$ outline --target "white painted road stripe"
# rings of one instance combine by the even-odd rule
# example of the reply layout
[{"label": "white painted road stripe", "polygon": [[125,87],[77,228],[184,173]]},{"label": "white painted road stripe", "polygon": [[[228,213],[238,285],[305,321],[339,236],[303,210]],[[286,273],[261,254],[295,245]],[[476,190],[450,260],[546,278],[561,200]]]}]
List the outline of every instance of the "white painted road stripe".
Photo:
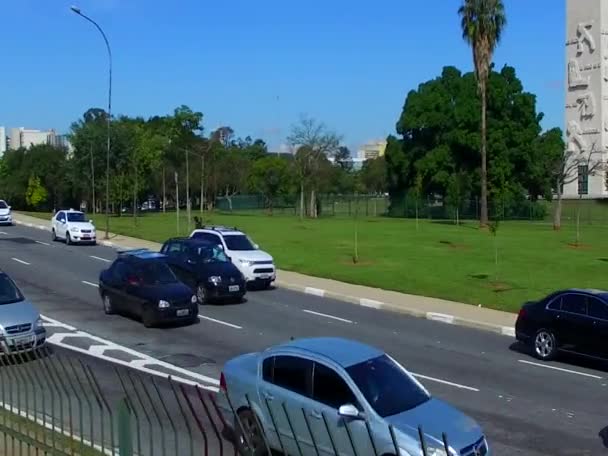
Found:
[{"label": "white painted road stripe", "polygon": [[44,242],[36,240],[35,242],[42,245],[48,246],[52,245],[51,244]]},{"label": "white painted road stripe", "polygon": [[505,336],[514,337],[515,337],[515,329],[516,328],[503,326],[501,329],[501,334]]},{"label": "white painted road stripe", "polygon": [[360,305],[366,307],[377,309],[381,309],[383,305],[383,303],[379,301],[374,300],[365,298],[360,298]]},{"label": "white painted road stripe", "polygon": [[30,263],[24,261],[17,258],[14,258],[13,256],[12,260],[22,264],[25,265],[30,265]]},{"label": "white painted road stripe", "polygon": [[84,283],[83,284],[94,287],[98,288],[99,286],[100,285],[91,282],[85,281],[84,280],[80,282]]},{"label": "white painted road stripe", "polygon": [[199,318],[206,320],[223,325],[236,329],[242,329],[242,327],[234,324],[219,320],[209,317],[198,314]]},{"label": "white painted road stripe", "polygon": [[449,324],[453,324],[454,320],[454,316],[452,315],[439,313],[431,312],[427,312],[426,317],[429,321],[430,320],[446,323]]},{"label": "white painted road stripe", "polygon": [[479,392],[480,390],[476,388],[464,385],[459,384],[444,380],[415,373],[411,373],[414,377],[443,384],[445,385],[452,386],[457,388],[475,392]]},{"label": "white painted road stripe", "polygon": [[41,317],[45,322],[45,326],[59,327],[72,331],[76,331],[76,328],[74,327],[58,321],[44,315],[41,315]]},{"label": "white painted road stripe", "polygon": [[343,322],[352,324],[354,322],[353,321],[334,316],[309,310],[303,309],[302,311],[306,313],[314,315],[331,319]]},{"label": "white painted road stripe", "polygon": [[0,234],[3,235],[8,235],[8,233],[0,231]]},{"label": "white painted road stripe", "polygon": [[109,263],[111,263],[111,260],[110,260],[96,256],[91,255],[90,258],[91,258],[101,261]]},{"label": "white painted road stripe", "polygon": [[603,377],[595,375],[577,371],[558,367],[523,360],[518,360],[518,362],[525,364],[544,368],[573,374],[587,377],[597,379],[602,379]]},{"label": "white painted road stripe", "polygon": [[305,293],[320,297],[324,297],[325,293],[325,290],[316,288],[308,287],[307,286],[304,290]]}]

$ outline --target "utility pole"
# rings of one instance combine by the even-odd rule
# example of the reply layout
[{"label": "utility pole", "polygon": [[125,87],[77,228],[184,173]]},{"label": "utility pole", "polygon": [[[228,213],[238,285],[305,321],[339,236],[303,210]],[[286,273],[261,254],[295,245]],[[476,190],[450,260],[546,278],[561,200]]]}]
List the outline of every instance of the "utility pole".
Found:
[{"label": "utility pole", "polygon": [[163,196],[162,199],[163,213],[166,213],[166,186],[165,182],[166,176],[166,170],[165,165],[163,165],[162,170],[162,192]]},{"label": "utility pole", "polygon": [[201,218],[204,212],[204,183],[205,161],[205,156],[203,152],[201,155],[201,176],[200,197],[200,208]]},{"label": "utility pole", "polygon": [[179,186],[178,173],[176,170],[174,174],[175,179],[176,201],[176,219],[177,231],[178,237],[180,234],[180,218],[179,213],[180,215],[179,204]]},{"label": "utility pole", "polygon": [[190,199],[189,176],[189,151],[185,148],[186,164],[186,202],[188,230],[190,230],[191,226],[191,208]]},{"label": "utility pole", "polygon": [[91,167],[92,189],[92,201],[93,213],[97,212],[96,200],[95,195],[95,175],[94,168],[93,151],[93,147],[91,143],[90,145],[90,161]]}]

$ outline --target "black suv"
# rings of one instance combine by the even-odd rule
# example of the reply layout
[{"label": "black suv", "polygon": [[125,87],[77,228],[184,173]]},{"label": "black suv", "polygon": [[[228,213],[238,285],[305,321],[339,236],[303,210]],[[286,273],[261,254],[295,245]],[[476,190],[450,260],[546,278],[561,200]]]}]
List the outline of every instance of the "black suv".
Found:
[{"label": "black suv", "polygon": [[165,242],[160,252],[168,257],[168,262],[175,273],[182,281],[190,286],[195,292],[199,303],[204,304],[213,300],[229,300],[242,301],[246,291],[246,281],[242,274],[225,253],[220,246],[202,240],[187,238],[174,238]]},{"label": "black suv", "polygon": [[109,268],[100,273],[99,282],[99,292],[104,304],[104,310],[106,314],[122,313],[141,318],[145,327],[151,327],[163,322],[188,322],[193,323],[198,321],[198,308],[197,299],[190,288],[179,280],[167,263],[167,256],[144,249],[121,252]]}]

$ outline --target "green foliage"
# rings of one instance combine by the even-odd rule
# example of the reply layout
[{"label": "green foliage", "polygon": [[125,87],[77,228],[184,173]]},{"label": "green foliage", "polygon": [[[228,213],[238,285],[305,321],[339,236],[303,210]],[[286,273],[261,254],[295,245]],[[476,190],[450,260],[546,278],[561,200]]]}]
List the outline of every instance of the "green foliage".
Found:
[{"label": "green foliage", "polygon": [[[391,198],[391,215],[402,215],[406,194],[416,194],[416,176],[422,176],[423,195],[439,195],[449,206],[457,207],[463,202],[480,196],[479,145],[480,118],[476,79],[473,73],[463,74],[454,67],[445,67],[440,77],[424,83],[408,94],[397,127],[397,132],[403,139],[389,136],[386,155],[388,187]],[[513,68],[506,66],[499,71],[493,71],[489,77],[488,118],[488,180],[491,200],[500,201],[503,207],[506,203],[524,201],[528,196],[533,200],[538,197],[550,198],[553,175],[550,164],[559,153],[561,131],[553,129],[541,135],[540,121],[543,115],[536,112],[536,96],[525,91]]]},{"label": "green foliage", "polygon": [[277,198],[288,195],[292,189],[291,184],[293,177],[292,171],[288,162],[283,158],[272,156],[267,156],[254,162],[249,179],[252,188],[264,196],[268,209],[272,212],[274,206]]},{"label": "green foliage", "polygon": [[29,206],[33,208],[37,208],[47,200],[48,194],[46,190],[42,185],[40,178],[36,176],[31,176],[28,181],[27,189],[25,195],[26,202]]},{"label": "green foliage", "polygon": [[387,173],[387,166],[385,157],[376,157],[378,158],[368,160],[364,162],[361,172],[361,181],[365,192],[369,194],[384,194],[388,189],[387,182],[388,178]]}]

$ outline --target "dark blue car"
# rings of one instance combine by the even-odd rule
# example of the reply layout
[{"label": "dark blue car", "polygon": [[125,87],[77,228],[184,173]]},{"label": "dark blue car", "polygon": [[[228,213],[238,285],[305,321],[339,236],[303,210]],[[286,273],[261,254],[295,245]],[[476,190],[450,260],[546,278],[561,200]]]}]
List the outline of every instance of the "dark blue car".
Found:
[{"label": "dark blue car", "polygon": [[242,301],[246,292],[246,281],[243,275],[220,246],[200,239],[184,238],[174,238],[165,242],[161,250],[175,274],[195,292],[199,304],[204,304],[213,301]]},{"label": "dark blue car", "polygon": [[118,313],[140,318],[146,327],[152,327],[161,323],[174,322],[181,322],[192,323],[198,321],[198,306],[197,299],[190,288],[178,279],[167,263],[167,257],[160,253],[142,249],[118,253],[118,257],[109,268],[101,272],[99,279],[99,290],[106,314]]}]

